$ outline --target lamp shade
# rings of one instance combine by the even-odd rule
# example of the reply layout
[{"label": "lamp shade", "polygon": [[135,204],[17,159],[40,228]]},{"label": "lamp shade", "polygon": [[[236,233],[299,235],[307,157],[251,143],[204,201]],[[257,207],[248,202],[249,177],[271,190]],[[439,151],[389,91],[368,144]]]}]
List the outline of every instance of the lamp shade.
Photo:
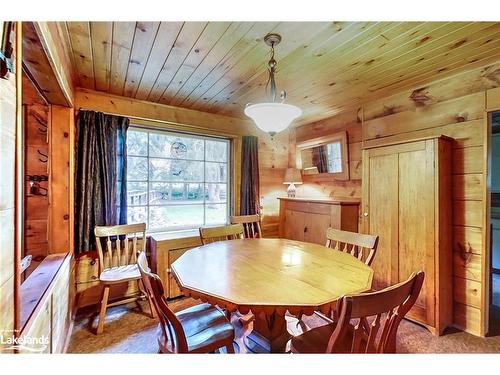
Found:
[{"label": "lamp shade", "polygon": [[247,116],[251,118],[260,129],[272,135],[273,135],[287,128],[291,122],[302,114],[302,110],[295,106],[289,104],[279,103],[261,103],[257,104],[251,104],[246,107],[244,111]]},{"label": "lamp shade", "polygon": [[299,169],[295,168],[287,168],[285,175],[284,182],[282,183],[287,184],[302,184],[302,179],[301,172]]}]

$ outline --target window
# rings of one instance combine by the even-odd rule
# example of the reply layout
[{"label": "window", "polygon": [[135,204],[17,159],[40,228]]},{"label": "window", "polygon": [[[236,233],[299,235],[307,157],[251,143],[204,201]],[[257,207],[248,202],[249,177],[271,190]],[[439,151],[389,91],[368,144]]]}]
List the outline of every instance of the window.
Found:
[{"label": "window", "polygon": [[229,175],[230,171],[229,154],[229,141],[225,139],[184,134],[164,131],[146,130],[138,128],[130,128],[127,134],[127,187],[128,223],[147,222],[148,231],[162,231],[197,228],[201,226],[221,225],[228,223],[230,200]]}]

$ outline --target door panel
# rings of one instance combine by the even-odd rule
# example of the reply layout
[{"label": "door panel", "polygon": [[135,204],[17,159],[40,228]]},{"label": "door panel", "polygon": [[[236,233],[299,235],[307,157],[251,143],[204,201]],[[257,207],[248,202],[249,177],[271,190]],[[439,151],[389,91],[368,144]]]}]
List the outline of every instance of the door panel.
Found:
[{"label": "door panel", "polygon": [[285,238],[295,240],[304,241],[304,236],[305,220],[307,213],[302,212],[298,211],[286,210],[285,217]]},{"label": "door panel", "polygon": [[326,234],[327,230],[331,225],[331,215],[311,214],[307,214],[305,221],[305,227],[304,240],[305,242],[314,243],[318,244],[325,245],[326,241]]},{"label": "door panel", "polygon": [[405,280],[413,273],[424,269],[426,276],[422,289],[412,311],[409,315],[428,324],[434,324],[434,316],[429,309],[433,309],[432,299],[434,295],[432,277],[434,273],[434,241],[433,237],[434,213],[434,198],[433,190],[434,185],[433,172],[428,176],[427,153],[425,149],[417,151],[407,152],[399,154],[399,273],[398,277],[400,282]]},{"label": "door panel", "polygon": [[379,235],[379,242],[372,266],[374,270],[374,277],[372,287],[375,289],[381,289],[388,286],[397,281],[398,269],[397,259],[398,223],[398,154],[392,154],[372,157],[368,152],[369,162],[368,181],[362,181],[368,184],[368,206],[364,208],[368,214],[367,218],[368,222],[368,233],[372,234]]}]

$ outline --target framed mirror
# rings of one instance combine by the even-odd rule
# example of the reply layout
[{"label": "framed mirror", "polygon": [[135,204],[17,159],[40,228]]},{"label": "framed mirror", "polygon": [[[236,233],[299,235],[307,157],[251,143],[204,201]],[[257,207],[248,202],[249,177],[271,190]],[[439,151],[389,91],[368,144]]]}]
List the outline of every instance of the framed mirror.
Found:
[{"label": "framed mirror", "polygon": [[348,152],[347,133],[343,131],[331,135],[320,137],[297,143],[297,167],[302,170],[303,176],[316,176],[341,180],[349,180],[349,165]]}]

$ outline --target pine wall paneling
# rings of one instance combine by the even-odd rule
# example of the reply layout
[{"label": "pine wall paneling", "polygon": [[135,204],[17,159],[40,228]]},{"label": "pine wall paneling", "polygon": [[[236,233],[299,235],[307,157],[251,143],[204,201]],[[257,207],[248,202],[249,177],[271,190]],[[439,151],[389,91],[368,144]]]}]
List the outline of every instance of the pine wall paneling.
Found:
[{"label": "pine wall paneling", "polygon": [[[364,145],[369,146],[442,134],[454,138],[452,154],[453,158],[452,194],[453,204],[453,257],[454,293],[454,324],[459,328],[477,335],[486,335],[488,295],[488,272],[485,247],[486,230],[485,221],[487,204],[485,200],[486,162],[486,108],[499,108],[500,104],[492,104],[496,97],[500,95],[500,63],[495,63],[458,74],[451,77],[412,88],[384,98],[369,101],[358,108],[353,108],[333,117],[298,127],[290,138],[290,149],[292,155],[295,141],[300,141],[346,129],[348,133],[351,175],[351,181],[330,181],[322,183],[304,183],[298,190],[299,195],[332,197],[349,196],[361,197],[361,175],[355,171],[361,169],[362,160],[357,156]],[[293,163],[293,155],[288,162]]]}]

